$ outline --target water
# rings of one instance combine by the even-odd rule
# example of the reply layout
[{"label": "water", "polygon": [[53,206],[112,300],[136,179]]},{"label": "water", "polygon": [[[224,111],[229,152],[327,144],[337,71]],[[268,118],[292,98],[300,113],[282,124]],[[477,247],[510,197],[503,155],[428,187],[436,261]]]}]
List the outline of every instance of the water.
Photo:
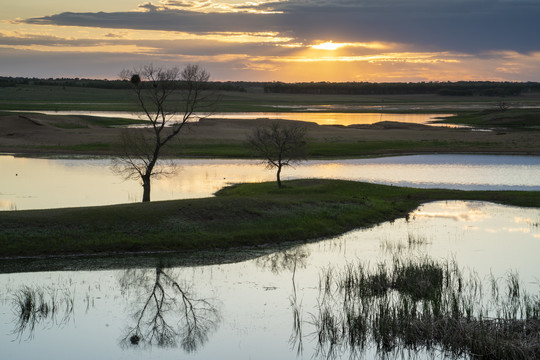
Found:
[{"label": "water", "polygon": [[[504,279],[510,271],[519,273],[524,289],[535,296],[539,294],[540,209],[527,209],[476,202],[449,201],[424,204],[408,218],[381,224],[369,229],[360,229],[329,239],[307,244],[292,245],[286,248],[244,250],[247,259],[228,258],[229,252],[177,255],[160,261],[173,266],[157,272],[158,258],[99,261],[95,259],[63,259],[54,271],[8,273],[0,274],[0,339],[3,359],[49,358],[54,359],[240,359],[300,359],[325,358],[324,354],[317,355],[318,344],[312,316],[318,313],[321,299],[319,277],[324,269],[332,267],[338,271],[350,263],[362,262],[375,266],[377,262],[390,259],[396,251],[406,257],[427,255],[435,259],[453,259],[467,272],[474,272],[484,281],[491,273],[495,278]],[[26,287],[43,290],[45,301],[55,294],[56,312],[36,319],[21,329],[15,297]],[[302,334],[300,344],[293,326],[295,307],[299,312]],[[190,302],[196,310],[185,319],[182,299]],[[136,331],[149,336],[135,345],[131,342]],[[157,334],[171,336],[150,340],[152,325],[157,325]],[[151,295],[164,300],[165,306],[157,311]],[[362,355],[367,359],[378,358],[375,349],[368,349]],[[349,358],[349,350],[345,346],[336,354],[336,358]],[[426,239],[414,247],[407,242],[410,237]],[[187,321],[197,318],[200,328],[189,327]],[[190,336],[189,330],[199,329],[198,336]],[[92,264],[104,264],[102,268],[91,270]],[[41,261],[33,260],[32,267],[39,267]],[[142,314],[144,321],[137,326],[137,320]],[[154,291],[156,283],[164,292]],[[62,267],[81,270],[61,271]]]},{"label": "water", "polygon": [[[341,125],[364,124],[371,124],[382,121],[390,121],[440,126],[447,126],[456,127],[456,125],[446,124],[432,124],[432,122],[443,117],[451,116],[453,114],[447,113],[411,114],[361,113],[333,112],[322,112],[316,109],[306,109],[306,112],[248,112],[226,113],[214,113],[209,116],[205,114],[195,114],[193,118],[195,122],[201,116],[212,118],[229,119],[257,119],[261,118],[272,119],[281,119],[303,121],[316,123],[320,125]],[[146,119],[142,113],[138,113],[115,111],[110,112],[98,111],[40,111],[36,112],[48,115],[85,115],[103,117],[135,119]]]},{"label": "water", "polygon": [[[282,179],[311,178],[344,179],[423,188],[443,188],[473,190],[540,190],[540,157],[528,156],[450,155],[418,155],[383,158],[330,161],[309,161],[292,168],[285,168],[282,173]],[[103,205],[141,201],[142,189],[138,181],[125,181],[110,170],[111,160],[106,158],[94,159],[28,158],[0,154],[0,210],[16,210]],[[223,187],[234,183],[275,181],[275,171],[266,169],[260,162],[252,160],[202,160],[184,159],[178,161],[179,170],[175,176],[154,180],[152,184],[152,200],[161,200],[208,197]]]},{"label": "water", "polygon": [[[320,279],[329,267],[339,274],[348,264],[363,263],[372,268],[398,254],[406,259],[427,256],[438,261],[455,261],[465,274],[473,274],[483,282],[484,291],[490,293],[489,280],[494,277],[502,284],[501,293],[505,293],[504,281],[511,274],[519,274],[522,289],[538,300],[540,295],[540,208],[527,209],[480,202],[442,201],[422,205],[408,217],[311,243],[286,246],[162,256],[138,256],[118,258],[83,258],[0,260],[0,337],[2,359],[46,358],[57,359],[228,359],[325,359],[326,355],[317,340],[315,318],[322,307]],[[287,178],[300,177],[343,178],[422,187],[540,190],[540,157],[455,155],[414,156],[338,161],[314,161],[284,172]],[[139,201],[140,187],[136,182],[123,182],[109,171],[109,159],[41,159],[0,156],[0,196],[6,209],[64,206]],[[182,170],[177,177],[156,181],[153,188],[153,199],[207,196],[230,182],[274,180],[274,174],[256,162],[235,160],[181,160]],[[42,310],[24,315],[18,305],[26,293],[48,306],[48,313]],[[366,359],[380,358],[375,348],[369,347],[360,354]],[[342,345],[334,358],[350,358],[351,349]],[[419,351],[403,358],[431,358],[427,352]],[[292,325],[299,319],[301,333]],[[435,353],[436,358],[444,358],[446,354]]]}]

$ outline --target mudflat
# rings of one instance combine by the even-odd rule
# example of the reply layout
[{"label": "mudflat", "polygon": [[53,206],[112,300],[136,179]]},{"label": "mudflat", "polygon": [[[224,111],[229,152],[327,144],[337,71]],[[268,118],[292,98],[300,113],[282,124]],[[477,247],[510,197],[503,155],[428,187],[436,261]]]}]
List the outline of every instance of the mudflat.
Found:
[{"label": "mudflat", "polygon": [[[376,142],[380,144],[402,142],[408,145],[396,148],[380,146],[367,155],[395,153],[440,152],[456,152],[540,155],[540,132],[528,130],[500,130],[480,131],[468,128],[455,128],[392,122],[383,122],[370,125],[331,126],[305,122],[301,122],[308,130],[308,141],[319,144],[347,145],[369,142]],[[86,116],[69,116],[20,113],[0,116],[0,152],[9,153],[83,153],[101,155],[113,155],[118,152],[123,127],[110,125],[103,121]],[[225,119],[213,118],[191,123],[183,130],[178,138],[179,143],[204,145],[205,144],[230,144],[241,146],[254,128],[267,125],[274,120],[264,119]],[[129,131],[146,131],[140,128],[129,128]],[[429,148],[422,145],[430,143]],[[181,152],[173,154],[182,156]]]}]

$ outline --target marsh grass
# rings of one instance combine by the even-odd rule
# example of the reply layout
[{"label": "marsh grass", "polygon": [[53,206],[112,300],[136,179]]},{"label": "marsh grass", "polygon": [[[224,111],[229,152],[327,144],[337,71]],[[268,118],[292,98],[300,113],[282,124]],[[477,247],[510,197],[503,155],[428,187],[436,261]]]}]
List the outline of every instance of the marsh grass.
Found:
[{"label": "marsh grass", "polygon": [[517,274],[509,273],[504,279],[497,279],[492,275],[485,282],[475,273],[465,274],[454,261],[439,262],[427,257],[407,258],[394,257],[392,261],[371,266],[360,263],[347,265],[341,272],[332,267],[322,270],[318,313],[312,315],[311,322],[314,326],[318,344],[317,353],[328,358],[340,357],[344,352],[359,354],[366,350],[373,348],[383,357],[405,351],[435,353],[455,358],[510,359],[531,359],[540,357],[540,295],[532,296],[524,290]]},{"label": "marsh grass", "polygon": [[538,109],[523,109],[515,108],[507,111],[489,110],[473,111],[461,112],[456,115],[443,119],[437,122],[445,123],[462,124],[474,126],[480,128],[497,128],[518,129],[537,130],[540,128],[539,111]]},{"label": "marsh grass", "polygon": [[422,246],[430,244],[429,243],[429,242],[425,236],[420,236],[409,233],[408,235],[407,242],[409,248],[411,249],[415,249]]},{"label": "marsh grass", "polygon": [[430,244],[430,243],[425,236],[420,236],[409,233],[407,237],[406,241],[398,240],[394,240],[386,238],[381,241],[380,246],[381,250],[389,254],[396,255],[401,253],[405,251],[414,251],[419,250],[424,247]]},{"label": "marsh grass", "polygon": [[35,330],[36,326],[41,325],[45,327],[54,325],[61,326],[67,323],[73,315],[74,309],[74,296],[71,291],[67,289],[61,290],[53,288],[45,288],[24,286],[14,293],[12,301],[17,319],[13,333],[22,338],[26,333],[28,338],[32,338]]}]

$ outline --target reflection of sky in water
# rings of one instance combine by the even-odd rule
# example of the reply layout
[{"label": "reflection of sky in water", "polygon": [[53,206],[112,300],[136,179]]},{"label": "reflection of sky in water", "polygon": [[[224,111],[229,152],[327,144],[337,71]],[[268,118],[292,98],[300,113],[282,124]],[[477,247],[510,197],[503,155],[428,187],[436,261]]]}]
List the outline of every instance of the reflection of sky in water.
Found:
[{"label": "reflection of sky in water", "polygon": [[[469,190],[499,190],[503,189],[518,190],[540,190],[540,157],[463,155],[420,155],[384,158],[329,161],[310,161],[282,171],[282,179],[309,178],[322,178],[341,179],[426,188],[436,187]],[[141,201],[142,189],[138,181],[125,181],[111,172],[109,159],[80,160],[74,159],[42,159],[7,156],[0,156],[0,185],[0,209],[31,209],[101,205]],[[177,175],[154,180],[152,184],[152,200],[161,200],[208,197],[223,187],[233,183],[275,181],[275,171],[267,169],[256,160],[179,160],[180,169]]]},{"label": "reflection of sky in water", "polygon": [[[311,109],[316,112],[252,112],[230,113],[216,113],[209,116],[205,114],[196,115],[195,120],[202,116],[211,118],[232,119],[256,119],[260,118],[275,119],[281,119],[313,122],[322,125],[341,125],[364,124],[371,124],[382,121],[390,121],[423,124],[427,124],[441,117],[452,115],[447,113],[417,114],[393,114],[371,113],[354,113],[338,112],[334,113],[322,112]],[[49,115],[86,115],[104,117],[112,117],[134,119],[145,119],[143,114],[125,112],[76,111],[34,111]],[[446,124],[437,124],[437,126],[453,126]]]},{"label": "reflection of sky in water", "polygon": [[[173,268],[172,273],[181,284],[191,284],[190,291],[199,298],[208,300],[219,309],[222,319],[217,330],[210,333],[207,343],[194,353],[187,354],[180,348],[167,349],[156,347],[134,350],[120,346],[120,341],[133,322],[133,313],[137,308],[137,295],[146,295],[149,287],[137,286],[124,287],[121,280],[126,277],[126,270],[43,272],[0,275],[0,336],[2,344],[2,356],[8,359],[24,359],[41,357],[45,354],[59,360],[68,359],[175,359],[187,357],[191,359],[298,359],[289,341],[292,331],[293,264],[285,262],[279,252],[255,259],[229,264]],[[402,244],[400,254],[406,256],[419,256],[424,253],[437,260],[454,259],[465,272],[476,272],[483,281],[491,272],[496,278],[504,279],[510,270],[518,272],[524,287],[532,294],[538,294],[540,267],[537,258],[540,248],[539,234],[540,210],[519,208],[476,202],[449,201],[425,204],[415,211],[408,221],[401,219],[366,229],[355,230],[334,238],[302,245],[288,251],[298,259],[294,278],[297,298],[303,310],[304,336],[312,332],[309,314],[316,312],[320,270],[334,265],[338,272],[348,264],[360,261],[376,266],[379,261],[392,258],[392,252],[387,250],[391,244]],[[25,285],[30,286],[39,285],[50,289],[57,288],[73,295],[75,308],[73,317],[64,325],[47,324],[36,328],[33,338],[14,342],[11,301],[11,294]],[[304,340],[304,353],[299,359],[311,359],[313,354],[313,338],[306,336]],[[408,248],[407,240],[410,236],[427,239],[423,245]],[[148,282],[156,275],[151,267],[146,273]],[[489,292],[489,287],[485,286],[484,291]],[[518,228],[524,231],[509,231]],[[368,352],[365,358],[372,358]]]}]

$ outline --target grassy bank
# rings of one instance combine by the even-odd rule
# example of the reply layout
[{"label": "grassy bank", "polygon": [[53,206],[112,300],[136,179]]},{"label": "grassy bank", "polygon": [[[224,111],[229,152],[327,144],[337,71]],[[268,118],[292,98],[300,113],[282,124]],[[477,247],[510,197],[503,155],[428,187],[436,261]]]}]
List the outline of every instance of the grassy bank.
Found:
[{"label": "grassy bank", "polygon": [[[465,131],[458,131],[396,130],[401,135],[391,135],[394,131],[381,129],[375,130],[357,129],[340,126],[320,126],[309,123],[307,154],[310,159],[331,158],[356,158],[370,156],[421,153],[534,153],[539,151],[519,140],[509,140],[499,136],[494,139],[488,134],[482,137]],[[3,142],[0,137],[0,151],[8,153],[33,154],[99,155],[111,156],[122,153],[120,128],[124,126],[146,124],[144,120],[111,118],[77,115],[50,115],[4,112],[0,111],[0,121],[11,118],[14,125],[10,126],[4,125]],[[247,135],[257,126],[264,126],[262,121],[246,121],[241,126],[235,124],[237,132],[226,132],[228,127],[235,122],[221,119],[193,125],[180,135],[180,139],[170,144],[162,155],[177,158],[186,157],[239,158],[253,158],[254,154],[246,144]],[[32,129],[27,127],[28,121],[34,121]],[[14,143],[19,138],[20,144]]]},{"label": "grassy bank", "polygon": [[[324,105],[337,105],[326,110],[333,112],[365,112],[428,113],[433,112],[433,106],[438,106],[437,111],[448,111],[457,110],[464,105],[476,104],[486,109],[497,109],[497,104],[501,101],[499,97],[489,96],[444,96],[432,94],[400,95],[344,95],[269,93],[264,93],[262,87],[248,88],[246,92],[228,91],[218,91],[215,96],[219,99],[214,110],[220,112],[274,112],[305,111],[305,107]],[[85,87],[34,85],[26,84],[13,87],[0,87],[0,110],[40,110],[63,111],[73,110],[102,111],[140,111],[134,100],[134,95],[131,89],[108,89]],[[540,100],[540,94],[535,93],[507,98],[510,103],[517,102],[523,105],[537,105]]]},{"label": "grassy bank", "polygon": [[405,188],[336,180],[294,180],[286,183],[286,188],[278,189],[275,183],[245,184],[223,189],[213,198],[181,200],[97,207],[0,212],[0,257],[48,255],[165,251],[178,251],[227,248],[243,246],[252,246],[300,240],[309,240],[339,234],[354,228],[363,227],[404,216],[421,203],[436,200],[482,200],[521,206],[540,206],[540,192],[470,192],[447,190],[432,190]]},{"label": "grassy bank", "polygon": [[509,109],[505,111],[491,109],[487,110],[470,112],[462,112],[454,116],[445,118],[439,122],[444,123],[448,123],[472,126],[478,128],[489,128],[531,130],[540,130],[540,109]]},{"label": "grassy bank", "polygon": [[[501,144],[491,144],[486,142],[426,140],[419,141],[391,140],[389,141],[350,141],[312,142],[308,143],[306,152],[308,159],[341,159],[408,154],[443,153],[487,153],[499,154],[510,153],[527,154],[531,152],[521,148],[515,148]],[[164,156],[174,158],[210,158],[233,159],[253,159],[254,155],[252,150],[246,146],[245,142],[235,141],[212,143],[197,141],[186,142],[168,147]],[[94,155],[113,156],[122,152],[121,144],[115,143],[104,143],[95,142],[82,144],[49,146],[23,145],[4,149],[5,153],[58,155],[62,154],[69,155]]]}]

